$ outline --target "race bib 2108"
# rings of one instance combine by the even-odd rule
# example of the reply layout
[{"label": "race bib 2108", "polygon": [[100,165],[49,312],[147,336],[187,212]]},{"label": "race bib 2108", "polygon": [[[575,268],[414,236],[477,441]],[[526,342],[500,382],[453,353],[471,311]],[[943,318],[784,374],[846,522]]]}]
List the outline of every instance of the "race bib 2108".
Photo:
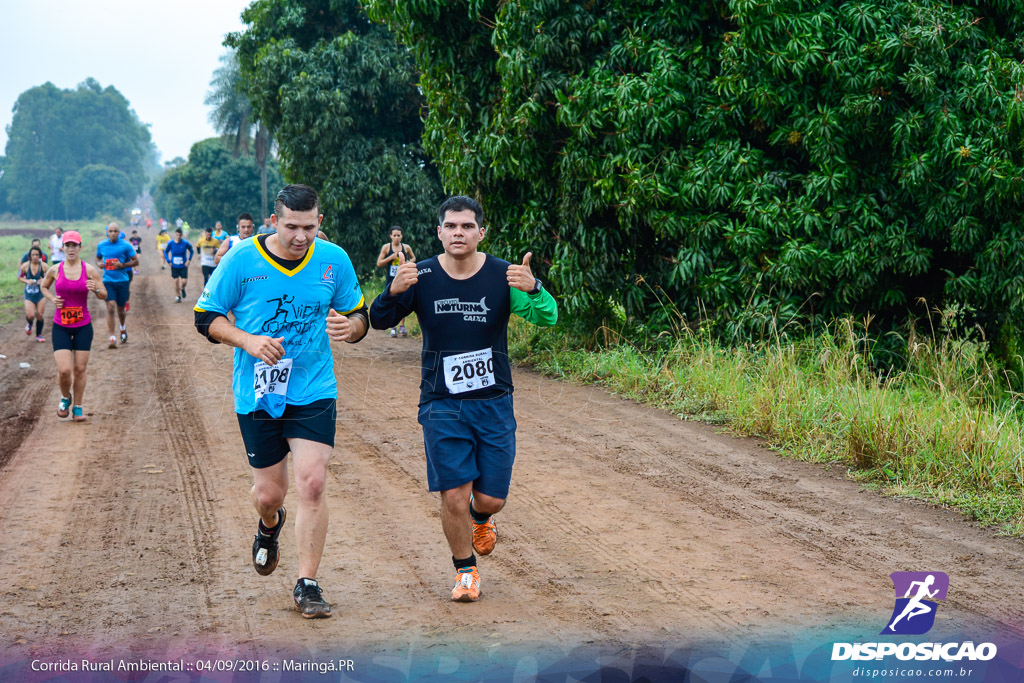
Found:
[{"label": "race bib 2108", "polygon": [[254,393],[257,401],[266,394],[275,394],[286,396],[288,384],[290,380],[292,372],[293,359],[283,358],[275,365],[271,366],[262,361],[256,361],[254,368]]}]

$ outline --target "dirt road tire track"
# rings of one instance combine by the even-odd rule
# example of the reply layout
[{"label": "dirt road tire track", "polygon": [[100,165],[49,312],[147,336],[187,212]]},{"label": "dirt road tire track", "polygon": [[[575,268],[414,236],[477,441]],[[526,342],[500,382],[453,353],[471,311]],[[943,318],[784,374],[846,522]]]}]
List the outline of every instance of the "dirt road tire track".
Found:
[{"label": "dirt road tire track", "polygon": [[[455,643],[466,646],[603,643],[657,645],[770,634],[775,637],[837,627],[877,634],[891,609],[890,571],[941,570],[951,575],[951,592],[940,619],[946,632],[981,628],[1020,633],[1024,618],[1019,581],[1024,552],[1019,541],[995,537],[945,510],[867,493],[836,470],[781,459],[751,439],[737,439],[588,387],[577,387],[516,370],[519,453],[508,506],[498,517],[499,547],[481,562],[484,599],[471,606],[447,601],[454,574],[439,525],[438,497],[427,492],[421,435],[416,420],[419,342],[375,333],[359,345],[338,347],[339,429],[328,485],[331,525],[320,577],[336,618],[310,623],[299,618],[289,597],[297,566],[291,525],[283,532],[281,565],[270,578],[252,571],[248,551],[256,519],[249,498],[251,479],[231,405],[231,350],[209,344],[193,331],[190,305],[174,304],[167,272],[144,273],[134,281],[128,345],[106,350],[104,313],[96,307],[96,333],[85,403],[89,421],[79,426],[54,417],[57,394],[50,344],[25,347],[23,330],[7,329],[0,336],[7,358],[0,374],[5,397],[3,439],[6,461],[0,470],[3,596],[0,634],[27,654],[71,648],[98,653],[139,646],[183,651],[199,638],[237,652],[351,647],[387,651]],[[18,371],[19,354],[32,358],[31,371]],[[190,290],[198,293],[198,267]]]}]

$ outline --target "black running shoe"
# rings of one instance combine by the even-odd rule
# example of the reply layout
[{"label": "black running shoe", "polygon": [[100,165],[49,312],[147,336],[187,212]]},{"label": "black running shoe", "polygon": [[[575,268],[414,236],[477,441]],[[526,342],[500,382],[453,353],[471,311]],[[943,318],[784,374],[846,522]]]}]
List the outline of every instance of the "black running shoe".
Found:
[{"label": "black running shoe", "polygon": [[300,577],[293,591],[293,596],[297,607],[305,618],[331,618],[331,606],[322,598],[322,590],[314,579]]},{"label": "black running shoe", "polygon": [[265,576],[270,574],[276,569],[279,560],[278,539],[282,530],[286,516],[286,512],[283,507],[278,510],[278,522],[270,535],[265,535],[258,529],[252,548],[253,565],[258,574]]}]

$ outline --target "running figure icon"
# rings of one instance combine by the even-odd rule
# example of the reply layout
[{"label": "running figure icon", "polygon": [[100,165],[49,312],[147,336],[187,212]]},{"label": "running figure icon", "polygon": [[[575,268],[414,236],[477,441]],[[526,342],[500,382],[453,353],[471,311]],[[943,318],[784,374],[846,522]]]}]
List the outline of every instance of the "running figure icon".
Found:
[{"label": "running figure icon", "polygon": [[943,572],[930,571],[926,572],[895,572],[890,575],[895,592],[895,603],[888,623],[882,634],[919,635],[926,633],[933,627],[938,608],[939,601],[945,601],[949,588],[949,576]]},{"label": "running figure icon", "polygon": [[[895,625],[902,619],[906,617],[908,621],[914,617],[932,612],[934,608],[922,602],[924,597],[933,598],[939,593],[938,589],[929,592],[929,587],[933,585],[935,581],[935,576],[930,573],[924,581],[920,581],[912,582],[907,592],[903,597],[910,598],[910,600],[898,617],[889,624],[889,629],[895,631]],[[918,587],[917,592],[912,598],[911,595],[916,585]]]}]

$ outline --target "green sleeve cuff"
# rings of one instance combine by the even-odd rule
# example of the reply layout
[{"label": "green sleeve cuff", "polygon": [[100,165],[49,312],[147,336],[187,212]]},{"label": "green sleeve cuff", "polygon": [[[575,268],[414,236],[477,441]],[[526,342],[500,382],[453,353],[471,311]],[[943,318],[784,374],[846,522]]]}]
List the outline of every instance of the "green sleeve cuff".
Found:
[{"label": "green sleeve cuff", "polygon": [[556,324],[558,316],[558,310],[557,303],[554,298],[547,290],[542,288],[538,294],[530,295],[516,288],[511,288],[511,313],[519,316],[531,323],[540,326],[552,326]]}]

